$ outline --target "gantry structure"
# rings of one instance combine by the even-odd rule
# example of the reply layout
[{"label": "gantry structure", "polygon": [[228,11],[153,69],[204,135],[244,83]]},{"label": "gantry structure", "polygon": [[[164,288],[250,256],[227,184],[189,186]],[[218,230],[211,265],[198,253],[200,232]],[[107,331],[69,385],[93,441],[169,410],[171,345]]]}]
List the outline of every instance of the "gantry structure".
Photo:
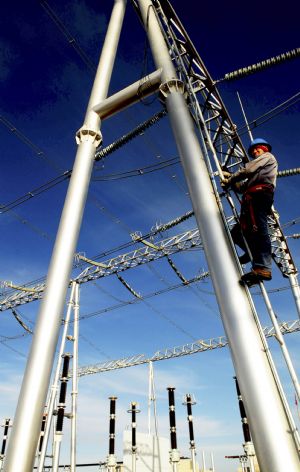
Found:
[{"label": "gantry structure", "polygon": [[[20,398],[5,464],[5,472],[28,472],[32,470],[40,426],[40,417],[47,394],[55,349],[58,340],[62,311],[66,296],[88,188],[97,151],[102,142],[101,121],[137,102],[142,97],[158,92],[168,114],[186,178],[199,231],[195,236],[205,252],[235,370],[247,411],[261,472],[285,470],[295,472],[299,470],[299,440],[291,414],[248,288],[238,283],[243,271],[230,236],[230,223],[239,220],[236,208],[237,196],[223,189],[220,184],[225,170],[233,171],[248,160],[244,147],[217,89],[217,83],[213,81],[175,12],[168,0],[132,0],[132,4],[147,33],[156,68],[152,74],[107,98],[108,90],[125,11],[126,0],[115,0],[113,10],[83,125],[76,134],[78,149],[47,278],[35,333],[20,394]],[[297,307],[299,312],[299,288],[296,277],[297,271],[279,223],[275,209],[269,220],[274,259],[284,276],[289,279]],[[144,247],[139,256],[117,259],[113,269],[106,263],[90,260],[81,254],[81,259],[91,265],[81,276],[83,281],[93,280],[102,274],[116,272],[122,263],[128,269],[133,264],[163,255],[165,248],[151,242],[137,238]],[[296,389],[299,386],[282,337],[282,333],[263,285],[259,284]],[[22,287],[37,298],[44,287]],[[269,418],[274,423],[270,429]],[[172,243],[168,247],[172,255]],[[14,303],[13,298],[7,303]]]},{"label": "gantry structure", "polygon": [[[176,358],[223,348],[228,346],[228,341],[225,336],[219,336],[219,337],[206,340],[200,340],[180,346],[176,346],[157,351],[150,357],[143,354],[139,354],[114,360],[110,360],[95,364],[79,367],[78,372],[78,376],[81,377],[119,369],[126,368],[148,363]],[[298,319],[288,322],[284,322],[279,325],[282,334],[289,334],[300,331],[300,320]],[[263,330],[264,334],[267,338],[276,337],[276,332],[273,325],[270,327],[264,327]]]}]

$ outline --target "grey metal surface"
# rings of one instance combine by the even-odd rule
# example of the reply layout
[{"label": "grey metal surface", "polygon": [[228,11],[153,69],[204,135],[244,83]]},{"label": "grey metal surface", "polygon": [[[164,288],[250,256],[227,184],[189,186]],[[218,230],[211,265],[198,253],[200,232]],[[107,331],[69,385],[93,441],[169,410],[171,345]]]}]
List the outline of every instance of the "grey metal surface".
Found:
[{"label": "grey metal surface", "polygon": [[161,82],[161,70],[157,70],[152,73],[118,92],[95,106],[93,109],[99,115],[102,120],[110,117],[122,110],[157,91]]}]

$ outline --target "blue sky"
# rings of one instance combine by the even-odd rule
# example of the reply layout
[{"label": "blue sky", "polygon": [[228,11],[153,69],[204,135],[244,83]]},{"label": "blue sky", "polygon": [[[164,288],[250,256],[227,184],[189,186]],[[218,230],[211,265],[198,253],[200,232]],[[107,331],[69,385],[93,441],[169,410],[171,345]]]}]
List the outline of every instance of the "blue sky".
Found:
[{"label": "blue sky", "polygon": [[[0,203],[4,205],[49,181],[72,167],[76,150],[75,133],[82,123],[111,8],[113,2],[50,0],[46,3],[31,0],[25,4],[19,0],[13,3],[3,3],[0,8],[0,59],[1,113],[0,132],[1,174]],[[116,181],[94,180],[100,177],[142,168],[178,156],[166,117],[157,125],[95,166],[77,249],[91,258],[129,242],[132,231],[148,233],[155,224],[169,221],[192,209],[183,174],[178,164],[157,172]],[[208,280],[81,321],[79,362],[81,366],[142,353],[150,356],[158,350],[224,334],[211,284]],[[216,471],[232,472],[238,464],[224,459],[225,455],[241,454],[243,440],[229,352],[227,348],[154,364],[160,429],[162,435],[168,436],[167,386],[176,386],[179,447],[181,454],[188,454],[188,433],[185,408],[181,405],[183,394],[193,393],[197,401],[194,411],[197,452],[214,452]],[[293,1],[286,2],[284,10],[254,1],[247,9],[237,1],[225,8],[223,2],[203,5],[196,15],[194,1],[171,2],[214,80],[221,78],[228,72],[296,48],[298,25]],[[65,182],[0,216],[2,238],[0,280],[23,284],[46,275],[67,186]],[[129,421],[127,410],[131,401],[138,401],[142,411],[138,418],[138,430],[147,431],[147,366],[142,366],[81,378],[79,384],[79,433],[78,462],[103,460],[108,452],[108,396],[117,395],[117,453],[121,460],[121,433]],[[221,82],[219,91],[234,123],[242,127],[243,120],[236,93],[241,96],[249,121],[259,117],[299,92],[299,58],[234,82]],[[132,7],[128,4],[110,95],[154,70],[149,49],[145,47],[145,36]],[[271,142],[281,170],[299,167],[299,102],[253,131],[255,137],[263,137]],[[0,384],[0,418],[13,417],[31,335],[0,343],[2,374]],[[82,286],[80,312],[85,315],[131,299],[131,295],[114,275]],[[141,266],[121,274],[136,291],[143,295],[177,284],[179,280],[165,259],[146,266]],[[157,96],[144,101],[103,123],[103,147],[109,144],[161,109]],[[275,204],[283,224],[299,217],[299,176],[278,180]],[[174,255],[172,259],[187,279],[207,269],[204,253],[199,250]],[[274,309],[280,321],[297,319],[297,315],[290,289],[270,294]],[[293,391],[275,341],[271,340],[270,345],[296,419]],[[19,336],[25,333],[9,311],[1,313],[1,337]],[[38,301],[20,307],[19,312],[26,324],[33,329],[38,310]],[[285,338],[298,371],[299,334],[292,334]],[[195,219],[190,219],[160,236],[165,238],[195,227]],[[259,295],[253,295],[263,326],[271,324]],[[273,289],[289,286],[274,267],[274,278],[266,287]],[[60,29],[45,11],[49,4],[67,30]],[[299,265],[299,240],[289,239],[295,262]],[[68,428],[62,452],[64,462],[68,462]],[[66,31],[76,40],[77,51],[69,44]],[[299,232],[299,225],[286,228],[287,235]],[[114,256],[133,249],[115,251]],[[249,139],[242,135],[246,147]],[[84,52],[84,61],[77,52]],[[112,256],[103,256],[103,262]]]}]

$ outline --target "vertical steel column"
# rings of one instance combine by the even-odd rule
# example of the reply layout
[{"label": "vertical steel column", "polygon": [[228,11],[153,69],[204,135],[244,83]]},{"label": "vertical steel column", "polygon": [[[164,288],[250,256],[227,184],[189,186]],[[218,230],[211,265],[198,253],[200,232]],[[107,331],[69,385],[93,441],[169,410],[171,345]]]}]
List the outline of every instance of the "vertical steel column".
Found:
[{"label": "vertical steel column", "polygon": [[297,278],[297,274],[289,274],[289,280],[294,298],[295,301],[298,314],[299,318],[300,316],[300,293],[299,284]]},{"label": "vertical steel column", "polygon": [[170,458],[171,463],[173,472],[177,472],[178,468],[176,467],[179,462],[180,458],[179,452],[177,448],[177,438],[176,427],[175,404],[175,398],[174,394],[175,388],[173,387],[168,387],[169,410],[170,433],[170,441],[171,445]]},{"label": "vertical steel column", "polygon": [[10,442],[5,463],[5,472],[31,472],[38,440],[43,408],[45,403],[59,331],[62,310],[69,281],[73,258],[81,225],[82,217],[92,170],[96,148],[101,143],[100,119],[92,109],[100,101],[106,98],[107,94],[124,16],[126,0],[115,0],[93,87],[86,114],[84,124],[77,134],[78,149],[51,260],[48,272],[44,297],[42,301],[39,315],[28,361],[21,389]]},{"label": "vertical steel column", "polygon": [[117,397],[111,396],[113,397],[109,397],[110,401],[110,409],[109,430],[109,452],[107,462],[107,468],[109,472],[114,472],[116,468],[115,444],[115,429],[116,407],[116,403]]},{"label": "vertical steel column", "polygon": [[192,472],[196,472],[196,461],[195,442],[194,435],[193,422],[192,409],[192,405],[196,404],[196,402],[192,400],[192,398],[191,394],[187,394],[185,398],[185,402],[184,403],[187,407],[187,417],[189,429],[190,445],[192,464]]},{"label": "vertical steel column", "polygon": [[73,352],[72,375],[72,389],[71,396],[72,400],[71,413],[71,444],[70,467],[70,472],[76,472],[76,438],[77,416],[77,408],[78,386],[78,353],[79,331],[79,285],[77,282],[75,286],[74,303],[74,314],[73,337]]},{"label": "vertical steel column", "polygon": [[299,471],[300,463],[298,449],[290,423],[270,365],[255,313],[250,300],[248,290],[240,286],[239,280],[241,276],[216,199],[204,158],[184,96],[184,84],[178,80],[156,14],[154,6],[150,0],[138,0],[143,20],[157,68],[163,68],[161,92],[165,95],[165,101],[187,182],[195,214],[220,310],[234,365],[249,417],[253,440],[261,472],[281,472],[285,470],[292,472]]},{"label": "vertical steel column", "polygon": [[137,448],[136,441],[136,414],[140,412],[141,411],[137,409],[137,403],[135,402],[131,402],[131,409],[128,410],[128,413],[131,413],[132,434],[132,472],[136,472],[136,452]]}]

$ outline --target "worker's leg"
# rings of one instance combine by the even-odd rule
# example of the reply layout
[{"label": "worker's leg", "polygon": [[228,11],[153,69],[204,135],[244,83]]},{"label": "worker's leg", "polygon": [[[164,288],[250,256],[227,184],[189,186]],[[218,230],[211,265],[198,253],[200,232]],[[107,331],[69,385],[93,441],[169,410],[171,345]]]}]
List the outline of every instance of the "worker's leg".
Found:
[{"label": "worker's leg", "polygon": [[254,195],[252,200],[254,215],[255,213],[256,228],[254,227],[250,237],[248,238],[251,252],[253,257],[253,268],[257,267],[264,268],[270,271],[272,266],[271,243],[268,228],[267,218],[270,213],[273,202],[273,194],[266,192],[259,192]]},{"label": "worker's leg", "polygon": [[241,264],[245,264],[249,262],[250,262],[251,259],[246,246],[245,241],[245,235],[242,233],[240,224],[235,224],[231,230],[231,235],[234,243],[242,249],[242,250],[246,252],[240,256],[239,259],[241,263]]}]

